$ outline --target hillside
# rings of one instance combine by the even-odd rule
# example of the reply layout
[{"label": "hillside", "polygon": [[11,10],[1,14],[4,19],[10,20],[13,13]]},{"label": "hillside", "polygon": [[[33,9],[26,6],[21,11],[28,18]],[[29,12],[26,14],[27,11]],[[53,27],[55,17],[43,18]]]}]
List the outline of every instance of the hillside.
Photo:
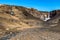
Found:
[{"label": "hillside", "polygon": [[[59,36],[60,37],[60,25],[59,24],[60,24],[60,14],[59,13],[60,13],[60,10],[57,10],[57,11],[54,10],[54,11],[51,11],[51,12],[39,11],[33,8],[26,8],[26,7],[22,7],[22,6],[14,6],[14,5],[0,5],[0,40],[8,40],[9,39],[9,40],[18,40],[19,39],[19,40],[60,40]],[[50,16],[47,15],[50,13]],[[49,19],[48,17],[50,17]],[[14,37],[12,37],[13,35]],[[57,36],[56,38],[55,36]],[[48,21],[47,18],[48,18]],[[57,13],[55,14],[55,13]],[[54,34],[54,35],[53,34]],[[56,34],[56,35],[55,34]],[[14,36],[15,35],[15,36]],[[51,36],[50,35],[51,35]],[[53,36],[52,36],[53,35]],[[11,37],[10,36],[11,36]],[[52,38],[53,37],[53,38]],[[25,38],[25,39],[24,39]]]}]

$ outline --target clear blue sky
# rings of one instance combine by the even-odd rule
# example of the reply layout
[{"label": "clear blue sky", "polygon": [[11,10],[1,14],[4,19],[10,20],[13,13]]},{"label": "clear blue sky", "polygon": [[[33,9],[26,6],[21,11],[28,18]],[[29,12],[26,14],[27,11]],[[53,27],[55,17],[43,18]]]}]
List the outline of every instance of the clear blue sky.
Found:
[{"label": "clear blue sky", "polygon": [[44,11],[48,11],[58,9],[60,9],[60,0],[0,0],[0,4],[4,4],[15,5],[21,6],[30,7],[40,10]]}]

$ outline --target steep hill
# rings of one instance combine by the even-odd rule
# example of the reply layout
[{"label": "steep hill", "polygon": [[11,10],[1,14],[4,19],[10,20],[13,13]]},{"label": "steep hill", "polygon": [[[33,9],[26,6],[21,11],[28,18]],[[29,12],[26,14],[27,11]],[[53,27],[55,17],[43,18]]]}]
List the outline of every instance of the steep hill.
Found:
[{"label": "steep hill", "polygon": [[[13,30],[11,31],[15,30],[13,31],[17,30],[21,30],[29,28],[42,27],[42,25],[39,25],[43,23],[42,19],[41,21],[39,17],[36,16],[39,15],[40,17],[40,12],[34,9],[27,8],[20,6],[15,6],[11,5],[13,6],[7,5],[0,5],[0,28],[2,35],[3,33],[4,32]],[[2,31],[3,31],[3,32],[2,33]]]}]

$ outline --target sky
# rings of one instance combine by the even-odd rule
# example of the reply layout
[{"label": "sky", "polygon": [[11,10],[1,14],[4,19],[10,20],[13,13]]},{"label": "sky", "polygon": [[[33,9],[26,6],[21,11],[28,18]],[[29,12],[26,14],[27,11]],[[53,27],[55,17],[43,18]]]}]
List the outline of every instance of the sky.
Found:
[{"label": "sky", "polygon": [[0,4],[5,4],[12,5],[23,6],[28,8],[32,8],[36,9],[40,11],[40,10],[43,11],[48,11],[60,9],[60,0],[0,0]]}]

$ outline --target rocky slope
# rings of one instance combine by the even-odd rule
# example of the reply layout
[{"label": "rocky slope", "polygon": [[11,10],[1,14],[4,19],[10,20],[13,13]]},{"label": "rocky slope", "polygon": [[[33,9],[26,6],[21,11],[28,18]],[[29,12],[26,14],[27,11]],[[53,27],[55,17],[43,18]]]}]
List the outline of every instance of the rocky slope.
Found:
[{"label": "rocky slope", "polygon": [[[35,9],[31,8],[28,8],[20,6],[16,6],[12,5],[13,6],[9,5],[0,5],[0,40],[9,40],[7,39],[12,40],[60,40],[59,36],[60,38],[60,24],[59,26],[60,22],[60,10],[56,10],[49,12],[39,11]],[[52,37],[52,35],[53,35],[53,36]]]}]

